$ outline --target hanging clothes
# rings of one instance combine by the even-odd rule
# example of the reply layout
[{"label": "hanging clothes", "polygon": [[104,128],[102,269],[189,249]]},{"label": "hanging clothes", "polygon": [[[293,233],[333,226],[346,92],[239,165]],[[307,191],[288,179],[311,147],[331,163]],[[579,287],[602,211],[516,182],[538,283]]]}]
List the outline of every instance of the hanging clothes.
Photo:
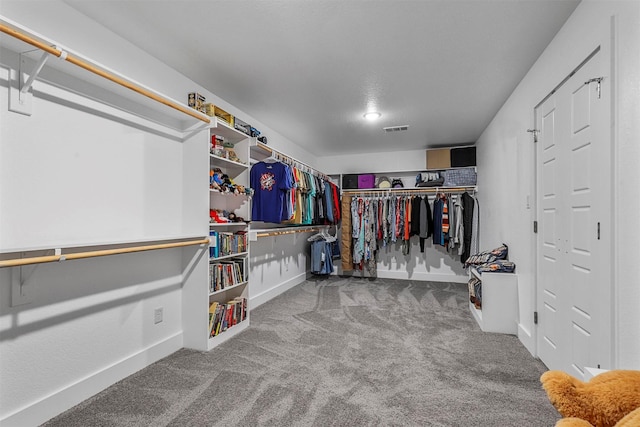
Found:
[{"label": "hanging clothes", "polygon": [[327,179],[315,175],[309,171],[280,162],[258,162],[252,166],[250,173],[250,184],[254,192],[252,204],[252,219],[258,221],[304,225],[316,225],[337,224],[341,219],[339,188]]},{"label": "hanging clothes", "polygon": [[441,194],[442,206],[442,234],[441,245],[446,248],[448,247],[449,235],[449,202],[448,198],[446,194]]},{"label": "hanging clothes", "polygon": [[471,243],[470,242],[471,248],[471,254],[475,254],[480,252],[479,245],[480,247],[479,236],[479,217],[480,211],[478,202],[477,198],[473,197],[475,207],[472,218]]},{"label": "hanging clothes", "polygon": [[352,241],[351,232],[352,224],[351,205],[352,201],[352,197],[346,194],[342,199],[342,213],[341,236],[341,262],[343,271],[353,271]]},{"label": "hanging clothes", "polygon": [[288,191],[293,187],[292,176],[288,166],[279,162],[270,163],[262,162],[258,162],[252,166],[250,173],[250,184],[254,192],[252,203],[252,220],[276,223],[280,223],[287,218],[287,208],[288,200],[286,196]]},{"label": "hanging clothes", "polygon": [[375,276],[377,275],[377,261],[376,257],[377,247],[377,241],[375,231],[375,218],[377,210],[377,200],[371,200],[366,203],[365,214],[366,221],[365,222],[365,262],[364,267],[369,271],[370,275]]},{"label": "hanging clothes", "polygon": [[[436,194],[432,209],[428,196],[418,196],[398,195],[392,194],[369,196],[355,196],[343,206],[342,212],[346,215],[343,224],[343,235],[350,239],[351,246],[344,244],[340,247],[345,249],[342,256],[343,264],[350,264],[349,269],[365,269],[375,275],[377,253],[378,249],[395,243],[404,256],[409,256],[411,248],[411,237],[417,235],[420,240],[420,251],[424,254],[425,240],[432,237],[434,245],[443,246],[453,257],[461,253],[465,246],[464,237],[480,219],[471,217],[469,227],[465,223],[465,214],[464,197],[441,193]],[[466,247],[472,246],[469,241]],[[470,240],[474,234],[469,234]],[[472,197],[471,202],[476,203]]]},{"label": "hanging clothes", "polygon": [[325,180],[324,185],[324,205],[325,215],[324,215],[328,222],[335,223],[334,215],[333,213],[334,209],[333,202],[333,192],[331,187],[331,183]]},{"label": "hanging clothes", "polygon": [[420,221],[421,207],[422,197],[418,196],[413,197],[411,202],[412,206],[411,213],[411,228],[410,233],[413,237],[414,235],[419,236],[420,232]]},{"label": "hanging clothes", "polygon": [[353,198],[351,203],[352,229],[352,241],[353,253],[352,260],[354,265],[359,265],[363,259],[364,247],[364,239],[363,214],[364,202],[362,198]]},{"label": "hanging clothes", "polygon": [[463,251],[460,259],[463,264],[469,257],[471,253],[478,253],[476,252],[471,252],[472,231],[475,202],[472,196],[466,192],[462,194],[463,224],[464,233],[463,236]]},{"label": "hanging clothes", "polygon": [[454,208],[455,213],[454,216],[453,231],[454,229],[453,237],[455,246],[457,247],[457,254],[461,256],[464,251],[464,231],[463,212],[463,208],[462,197],[458,196],[455,201]]},{"label": "hanging clothes", "polygon": [[[434,234],[434,220],[431,213],[430,204],[427,197],[419,197],[419,208],[418,212],[419,216],[418,221],[419,224],[418,229],[418,233],[420,240],[420,252],[424,254],[424,244],[426,239],[430,237]],[[435,204],[434,206],[434,213],[435,211]]]},{"label": "hanging clothes", "polygon": [[411,232],[411,219],[412,201],[412,197],[406,197],[403,202],[405,211],[404,219],[404,223],[402,253],[406,256],[410,254],[410,249],[411,245],[410,240]]},{"label": "hanging clothes", "polygon": [[336,184],[330,183],[333,195],[332,201],[333,201],[334,223],[335,224],[339,223],[341,219],[340,198],[340,191]]},{"label": "hanging clothes", "polygon": [[432,241],[434,245],[444,245],[443,226],[442,218],[443,216],[443,207],[444,203],[442,199],[437,194],[434,201],[433,214],[433,225],[434,229]]},{"label": "hanging clothes", "polygon": [[333,261],[332,242],[325,240],[316,240],[311,243],[311,273],[319,275],[330,275],[333,271]]}]

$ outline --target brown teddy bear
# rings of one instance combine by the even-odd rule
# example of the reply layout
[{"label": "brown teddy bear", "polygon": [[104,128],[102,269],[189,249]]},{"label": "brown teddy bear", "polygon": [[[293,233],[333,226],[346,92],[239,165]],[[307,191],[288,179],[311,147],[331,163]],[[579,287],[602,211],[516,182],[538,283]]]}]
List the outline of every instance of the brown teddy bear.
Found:
[{"label": "brown teddy bear", "polygon": [[552,404],[564,418],[557,423],[555,427],[640,427],[640,371],[628,370],[612,370],[596,376],[586,383],[562,371],[548,371],[541,376],[540,381]]}]

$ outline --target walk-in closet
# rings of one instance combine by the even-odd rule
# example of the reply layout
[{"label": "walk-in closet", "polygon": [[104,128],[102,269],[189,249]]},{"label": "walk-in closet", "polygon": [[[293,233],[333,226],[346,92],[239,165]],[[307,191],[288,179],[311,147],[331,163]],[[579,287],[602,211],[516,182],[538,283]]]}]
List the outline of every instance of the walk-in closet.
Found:
[{"label": "walk-in closet", "polygon": [[605,371],[640,369],[640,284],[632,268],[640,230],[634,212],[639,211],[640,114],[640,1],[538,0],[500,1],[248,1],[2,0],[0,7],[0,426],[315,426],[416,425],[553,426],[562,416],[539,383],[543,372],[560,370],[584,382]]}]

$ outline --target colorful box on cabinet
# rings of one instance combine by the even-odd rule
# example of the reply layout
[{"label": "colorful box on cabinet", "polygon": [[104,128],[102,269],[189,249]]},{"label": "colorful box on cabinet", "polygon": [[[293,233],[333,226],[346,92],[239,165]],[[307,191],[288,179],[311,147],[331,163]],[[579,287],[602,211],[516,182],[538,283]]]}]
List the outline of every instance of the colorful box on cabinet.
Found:
[{"label": "colorful box on cabinet", "polygon": [[361,174],[359,175],[358,176],[358,189],[370,189],[375,187],[375,175],[373,174]]}]

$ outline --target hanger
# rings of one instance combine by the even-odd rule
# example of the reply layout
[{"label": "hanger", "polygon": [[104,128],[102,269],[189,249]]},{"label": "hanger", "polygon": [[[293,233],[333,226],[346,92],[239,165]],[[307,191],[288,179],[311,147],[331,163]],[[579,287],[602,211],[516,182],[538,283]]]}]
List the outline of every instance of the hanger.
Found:
[{"label": "hanger", "polygon": [[275,153],[272,151],[269,157],[264,160],[265,163],[274,163],[278,162],[278,159],[276,157]]},{"label": "hanger", "polygon": [[323,228],[320,232],[313,235],[308,238],[307,241],[311,242],[320,240],[324,240],[328,242],[333,242],[337,240],[337,236],[333,236],[328,233],[327,228]]}]

